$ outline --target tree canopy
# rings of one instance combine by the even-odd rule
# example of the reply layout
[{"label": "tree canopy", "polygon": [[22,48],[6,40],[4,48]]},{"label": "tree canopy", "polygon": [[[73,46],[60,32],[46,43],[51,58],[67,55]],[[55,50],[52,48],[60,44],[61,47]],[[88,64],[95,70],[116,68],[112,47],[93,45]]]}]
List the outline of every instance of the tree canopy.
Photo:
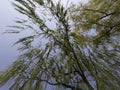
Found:
[{"label": "tree canopy", "polygon": [[72,4],[67,7],[63,6],[59,0],[56,4],[53,0],[14,0],[13,4],[16,10],[22,14],[26,16],[26,19],[22,19],[16,20],[16,26],[11,26],[13,30],[11,30],[7,33],[19,33],[27,30],[32,33],[28,36],[19,39],[15,44],[19,44],[18,50],[22,51],[22,53],[9,69],[4,72],[0,75],[0,85],[2,86],[9,80],[14,79],[13,85],[10,88],[10,90],[45,90],[48,84],[52,86],[56,90],[57,88],[63,90],[63,89],[80,90],[119,90],[120,86],[120,27],[120,0],[89,0],[86,4],[80,3],[78,5]]}]

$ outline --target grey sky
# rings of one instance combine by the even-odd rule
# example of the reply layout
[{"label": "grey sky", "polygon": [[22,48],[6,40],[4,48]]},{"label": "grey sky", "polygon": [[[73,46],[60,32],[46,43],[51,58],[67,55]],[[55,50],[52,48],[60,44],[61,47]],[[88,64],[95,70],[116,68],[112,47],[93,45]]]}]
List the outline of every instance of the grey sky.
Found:
[{"label": "grey sky", "polygon": [[9,67],[12,63],[14,61],[15,61],[18,56],[18,52],[16,47],[14,46],[13,48],[12,46],[18,39],[22,37],[27,35],[27,33],[15,34],[3,34],[3,32],[6,32],[4,31],[11,29],[6,27],[7,26],[15,25],[14,21],[18,18],[24,18],[24,16],[17,12],[14,8],[11,3],[12,3],[13,0],[0,0],[0,15],[1,13],[0,18],[0,71],[5,69]]},{"label": "grey sky", "polygon": [[16,36],[14,35],[3,34],[3,32],[5,32],[6,28],[7,30],[6,26],[9,25],[13,24],[13,20],[15,19],[16,15],[17,15],[19,14],[15,11],[14,10],[10,3],[12,1],[10,0],[0,0],[0,71],[4,69],[14,61],[16,56],[16,51],[15,47],[11,47],[15,40],[16,40]]}]

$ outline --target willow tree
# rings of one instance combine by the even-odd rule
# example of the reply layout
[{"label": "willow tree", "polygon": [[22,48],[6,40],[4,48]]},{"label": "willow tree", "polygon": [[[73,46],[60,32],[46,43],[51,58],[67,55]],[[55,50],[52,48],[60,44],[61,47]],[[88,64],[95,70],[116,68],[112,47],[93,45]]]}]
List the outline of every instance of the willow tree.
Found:
[{"label": "willow tree", "polygon": [[13,64],[10,68],[1,74],[0,79],[0,85],[4,85],[8,80],[15,79],[9,90],[37,90],[46,89],[48,84],[52,86],[56,90],[58,87],[62,89],[81,90],[118,90],[120,87],[120,47],[120,38],[119,40],[120,22],[120,0],[89,0],[89,2],[85,4],[71,5],[69,7],[65,7],[59,2],[55,3],[51,0],[14,0],[13,4],[16,10],[27,17],[27,19],[21,19],[16,21],[17,25],[15,26],[11,26],[14,30],[8,31],[11,33],[19,33],[28,30],[33,33],[28,36],[22,38],[18,40],[15,44],[19,44],[19,49],[22,53],[17,60]]}]

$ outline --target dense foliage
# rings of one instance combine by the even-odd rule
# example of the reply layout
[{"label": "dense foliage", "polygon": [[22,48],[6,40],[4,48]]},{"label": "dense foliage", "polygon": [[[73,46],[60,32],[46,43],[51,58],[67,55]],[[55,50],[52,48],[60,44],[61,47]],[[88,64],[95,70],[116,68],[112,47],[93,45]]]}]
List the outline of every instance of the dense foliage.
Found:
[{"label": "dense foliage", "polygon": [[8,69],[8,70],[1,74],[0,79],[0,84],[3,85],[9,80],[14,79],[15,81],[9,90],[37,90],[46,89],[48,84],[52,86],[56,90],[57,88],[63,90],[63,89],[80,90],[119,90],[120,86],[120,35],[120,10],[119,12],[120,6],[120,0],[89,0],[88,3],[75,5],[71,4],[69,7],[65,7],[59,2],[55,3],[51,0],[14,0],[13,4],[16,10],[26,16],[27,16],[27,19],[21,19],[16,21],[17,25],[15,26],[10,26],[15,29],[8,32],[12,33],[19,33],[28,30],[32,33],[31,35],[24,37],[20,39],[14,44],[19,44],[19,50],[23,52],[19,57],[17,61],[13,63],[12,67]]}]

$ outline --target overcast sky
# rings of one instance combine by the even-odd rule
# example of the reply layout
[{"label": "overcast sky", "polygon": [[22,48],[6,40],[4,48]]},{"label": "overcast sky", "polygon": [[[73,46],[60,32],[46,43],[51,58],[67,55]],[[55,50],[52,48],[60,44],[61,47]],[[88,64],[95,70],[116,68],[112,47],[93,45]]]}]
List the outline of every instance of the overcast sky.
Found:
[{"label": "overcast sky", "polygon": [[7,28],[6,27],[7,25],[11,25],[13,24],[13,20],[15,20],[15,18],[18,14],[13,8],[11,5],[11,0],[0,0],[0,71],[4,69],[12,63],[15,59],[17,55],[16,52],[17,54],[15,47],[12,47],[12,45],[16,39],[16,36],[18,35],[13,35],[3,34]]},{"label": "overcast sky", "polygon": [[[15,61],[18,55],[18,52],[16,47],[12,47],[13,43],[18,40],[18,38],[22,37],[22,35],[18,35],[17,33],[17,35],[11,34],[3,34],[4,31],[8,29],[6,26],[13,25],[14,25],[14,19],[15,21],[17,17],[20,17],[21,19],[21,16],[18,12],[13,9],[15,8],[11,5],[11,1],[14,1],[12,0],[0,0],[0,71],[1,71],[7,68],[11,65],[13,61]],[[72,1],[75,3],[79,2],[77,1],[82,1],[86,2],[88,0],[69,0]],[[66,4],[67,0],[60,0],[65,4]],[[9,87],[7,86],[6,87],[5,85],[4,90],[9,90],[7,88]],[[0,90],[3,90],[3,88],[0,88]],[[59,0],[55,0],[57,1]]]}]

